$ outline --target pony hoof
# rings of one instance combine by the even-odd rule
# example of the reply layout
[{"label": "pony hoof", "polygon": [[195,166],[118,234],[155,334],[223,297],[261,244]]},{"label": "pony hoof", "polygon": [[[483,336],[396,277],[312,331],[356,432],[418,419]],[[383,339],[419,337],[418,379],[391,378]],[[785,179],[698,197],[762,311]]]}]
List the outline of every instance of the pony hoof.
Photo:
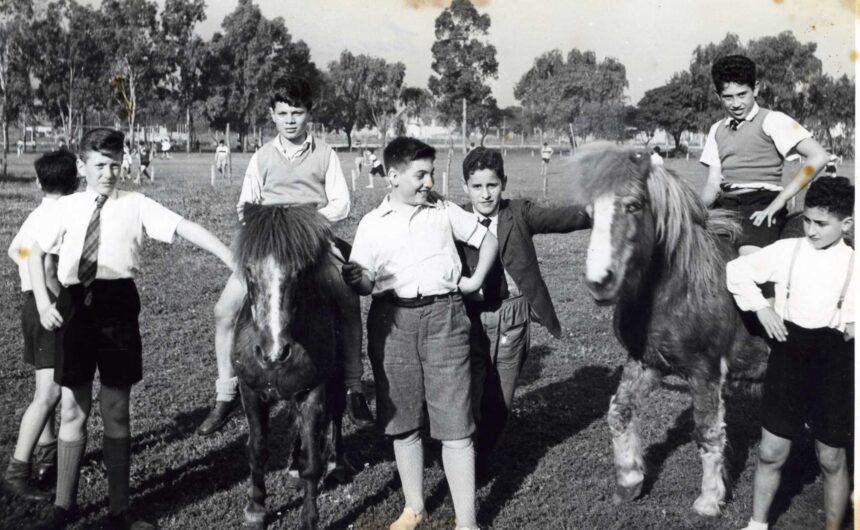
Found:
[{"label": "pony hoof", "polygon": [[263,530],[265,527],[265,519],[266,513],[264,507],[252,502],[248,502],[244,509],[244,523],[243,528],[257,530]]},{"label": "pony hoof", "polygon": [[287,473],[284,479],[284,486],[288,488],[299,490],[304,489],[305,485],[305,480],[301,478],[296,470],[290,469]]},{"label": "pony hoof", "polygon": [[703,517],[711,518],[720,516],[722,512],[722,503],[715,499],[709,499],[703,496],[699,496],[693,504],[693,509],[696,514]]},{"label": "pony hoof", "polygon": [[641,494],[642,486],[642,482],[641,482],[628,486],[624,486],[617,484],[613,496],[613,504],[617,505],[634,500]]}]

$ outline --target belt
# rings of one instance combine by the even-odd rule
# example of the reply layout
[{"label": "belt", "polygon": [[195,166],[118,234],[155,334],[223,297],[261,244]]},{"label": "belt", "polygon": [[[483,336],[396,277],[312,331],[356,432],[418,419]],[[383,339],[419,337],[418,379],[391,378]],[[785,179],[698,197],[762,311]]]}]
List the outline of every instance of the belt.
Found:
[{"label": "belt", "polygon": [[448,293],[432,295],[420,295],[414,298],[403,298],[390,294],[378,297],[378,298],[398,307],[409,308],[423,307],[434,303],[435,301],[445,299],[454,299],[462,297],[458,291],[453,291]]}]

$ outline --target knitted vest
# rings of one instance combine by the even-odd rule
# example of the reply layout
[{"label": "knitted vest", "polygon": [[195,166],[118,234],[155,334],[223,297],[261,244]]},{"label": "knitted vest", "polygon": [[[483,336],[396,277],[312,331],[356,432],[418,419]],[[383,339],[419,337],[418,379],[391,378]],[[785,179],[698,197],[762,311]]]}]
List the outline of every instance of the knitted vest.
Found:
[{"label": "knitted vest", "polygon": [[315,204],[317,208],[327,205],[328,201],[325,189],[325,178],[332,150],[328,145],[312,137],[311,146],[295,159],[288,159],[274,146],[277,138],[263,145],[256,153],[259,174],[263,183],[262,194],[262,204]]},{"label": "knitted vest", "polygon": [[736,131],[725,125],[724,120],[717,126],[715,137],[718,147],[723,175],[726,183],[769,183],[781,186],[782,180],[783,158],[777,149],[773,141],[762,129],[763,122],[770,110],[760,109],[751,121],[744,123]]}]

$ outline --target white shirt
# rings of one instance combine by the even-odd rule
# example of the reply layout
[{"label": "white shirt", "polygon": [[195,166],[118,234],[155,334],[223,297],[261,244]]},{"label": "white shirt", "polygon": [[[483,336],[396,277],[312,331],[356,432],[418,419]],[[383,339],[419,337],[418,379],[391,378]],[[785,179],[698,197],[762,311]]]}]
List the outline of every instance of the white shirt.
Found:
[{"label": "white shirt", "polygon": [[37,236],[51,221],[57,217],[57,198],[44,197],[41,202],[28,216],[13,239],[8,250],[9,257],[17,264],[21,287],[21,291],[24,292],[32,290],[27,260],[31,247]]},{"label": "white shirt", "polygon": [[[795,147],[803,140],[811,137],[811,133],[805,129],[794,120],[782,112],[771,110],[764,118],[762,122],[762,129],[765,134],[770,137],[781,156],[786,158],[796,154]],[[722,167],[717,143],[715,136],[719,127],[729,127],[733,118],[729,117],[714,124],[710,128],[700,159],[702,164],[712,167]],[[745,183],[743,184],[732,184],[736,187],[751,187],[772,189],[776,191],[781,191],[782,187],[766,183]],[[738,128],[743,127],[755,117],[761,109],[758,105],[754,104],[752,111],[739,123]]]},{"label": "white shirt", "polygon": [[739,308],[746,311],[757,311],[769,305],[756,284],[772,281],[775,285],[774,309],[779,316],[809,330],[828,326],[844,332],[845,324],[854,322],[853,312],[854,284],[853,271],[841,312],[837,310],[837,304],[847,276],[850,258],[853,250],[841,241],[827,249],[819,250],[814,248],[807,238],[803,238],[791,275],[791,292],[786,304],[786,289],[791,261],[798,239],[788,239],[780,240],[751,254],[729,261],[726,271],[728,289],[733,294]]},{"label": "white shirt", "polygon": [[[175,231],[182,217],[138,192],[115,191],[104,204],[100,216],[100,240],[97,259],[98,263],[96,278],[110,280],[136,277],[140,267],[140,248],[145,232],[148,237],[167,243],[172,242]],[[59,254],[59,260],[57,273],[59,281],[65,286],[79,284],[78,268],[87,228],[96,206],[96,193],[88,189],[58,199],[56,213],[37,235],[36,241],[44,251]]]},{"label": "white shirt", "polygon": [[228,156],[229,152],[229,148],[225,145],[219,145],[216,149],[216,154],[217,154],[219,158],[225,158]]},{"label": "white shirt", "polygon": [[662,166],[664,165],[664,161],[662,157],[662,156],[655,152],[653,152],[650,156],[651,165],[654,166]]},{"label": "white shirt", "polygon": [[[333,223],[344,219],[349,215],[350,203],[349,190],[337,155],[332,149],[324,182],[324,187],[328,203],[317,211]],[[256,151],[252,156],[246,169],[244,180],[237,207],[240,222],[242,218],[241,211],[244,203],[261,203],[263,182],[259,172]],[[304,142],[297,146],[292,145],[286,146],[279,135],[274,143],[276,150],[289,160],[293,160],[311,147],[312,138],[309,133]]]},{"label": "white shirt", "polygon": [[441,201],[435,205],[415,206],[408,218],[396,211],[390,203],[390,199],[387,195],[380,206],[366,214],[359,223],[354,240],[350,260],[361,265],[369,271],[374,281],[372,295],[393,291],[397,297],[408,298],[448,293],[457,290],[461,274],[461,264],[454,242],[455,238],[478,249],[487,232],[474,215],[447,201]]},{"label": "white shirt", "polygon": [[541,151],[541,157],[545,159],[549,159],[553,153],[553,149],[549,146],[545,146]]}]

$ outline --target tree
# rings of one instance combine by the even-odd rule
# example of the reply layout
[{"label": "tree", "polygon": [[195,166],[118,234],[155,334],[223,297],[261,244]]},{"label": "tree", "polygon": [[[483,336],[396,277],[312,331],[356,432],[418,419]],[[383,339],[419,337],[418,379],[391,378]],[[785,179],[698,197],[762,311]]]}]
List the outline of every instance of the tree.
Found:
[{"label": "tree", "polygon": [[164,51],[166,65],[169,75],[164,82],[171,93],[175,95],[185,114],[187,135],[186,142],[186,153],[191,151],[191,134],[193,130],[192,107],[195,100],[201,99],[204,94],[204,88],[202,84],[202,62],[205,57],[205,42],[198,36],[193,33],[196,24],[205,20],[205,0],[167,0],[161,16],[160,38]]},{"label": "tree", "polygon": [[697,117],[693,107],[695,93],[691,81],[691,75],[688,71],[675,74],[666,85],[647,91],[637,105],[640,112],[639,118],[643,123],[654,124],[663,129],[673,137],[676,147],[680,146],[680,137],[685,130],[694,130],[697,125]]},{"label": "tree", "polygon": [[33,14],[31,2],[20,0],[0,0],[0,125],[3,135],[2,162],[0,162],[0,174],[7,174],[7,157],[9,149],[9,123],[16,119],[18,111],[25,105],[30,93],[30,84],[27,66],[26,39],[29,32],[30,21]]},{"label": "tree", "polygon": [[575,135],[607,134],[597,119],[581,119],[585,114],[598,117],[600,112],[610,110],[619,116],[618,123],[609,135],[614,137],[620,125],[620,115],[623,102],[623,91],[627,86],[626,69],[618,60],[609,57],[598,63],[594,52],[572,49],[565,60],[559,50],[550,51],[536,58],[534,63],[515,86],[514,94],[523,104],[527,116],[542,127],[554,127],[567,133],[571,147],[575,147]]},{"label": "tree", "polygon": [[371,123],[375,125],[382,134],[382,146],[387,144],[387,132],[401,114],[406,111],[406,107],[401,101],[401,91],[405,74],[405,66],[402,62],[386,63],[383,59],[371,58],[370,64],[371,84],[365,96],[363,104],[365,108],[365,118]]},{"label": "tree", "polygon": [[[855,94],[855,83],[845,75],[835,79],[825,74],[818,77],[810,86],[808,91],[807,106],[811,116],[808,120],[807,126],[827,145],[830,152],[844,156],[853,156],[853,142],[855,127],[854,102]],[[839,136],[834,137],[833,130],[840,132]]]},{"label": "tree", "polygon": [[492,91],[485,83],[488,79],[497,77],[498,67],[495,47],[479,39],[487,35],[490,24],[490,16],[478,12],[469,0],[453,0],[450,6],[443,10],[435,22],[435,41],[431,49],[433,58],[432,69],[435,74],[429,78],[429,89],[437,101],[437,108],[443,120],[449,123],[461,121],[463,100],[469,107],[484,103]]},{"label": "tree", "polygon": [[496,101],[492,96],[488,96],[485,101],[478,105],[472,107],[469,116],[469,122],[471,126],[478,129],[480,133],[480,145],[483,146],[485,138],[491,128],[500,126],[503,118],[503,114]]}]

